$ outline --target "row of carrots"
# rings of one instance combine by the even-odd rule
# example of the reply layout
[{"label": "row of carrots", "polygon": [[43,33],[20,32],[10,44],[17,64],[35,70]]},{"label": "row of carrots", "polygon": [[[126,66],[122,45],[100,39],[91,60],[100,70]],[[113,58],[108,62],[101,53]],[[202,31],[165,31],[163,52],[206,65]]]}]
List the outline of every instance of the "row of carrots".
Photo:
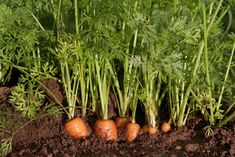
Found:
[{"label": "row of carrots", "polygon": [[[99,138],[103,141],[116,141],[118,138],[117,132],[118,128],[125,128],[125,138],[127,142],[131,142],[135,140],[137,138],[138,134],[140,131],[140,125],[137,123],[132,123],[130,118],[116,117],[115,122],[111,119],[107,120],[98,120],[96,121],[93,129],[93,133]],[[72,119],[65,123],[65,129],[68,134],[74,138],[77,139],[85,138],[89,136],[90,134],[89,128],[85,122],[82,118],[77,117],[77,118]],[[147,125],[145,125],[142,129],[143,133],[153,134],[157,133],[158,129]],[[165,133],[171,130],[171,126],[169,123],[164,121],[161,126],[161,131]]]}]

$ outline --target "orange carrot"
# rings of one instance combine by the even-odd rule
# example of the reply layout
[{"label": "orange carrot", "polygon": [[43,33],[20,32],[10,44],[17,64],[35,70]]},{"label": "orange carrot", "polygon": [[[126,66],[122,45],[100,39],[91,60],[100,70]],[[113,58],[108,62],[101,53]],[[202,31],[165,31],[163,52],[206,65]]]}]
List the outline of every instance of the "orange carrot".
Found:
[{"label": "orange carrot", "polygon": [[102,141],[116,141],[117,139],[117,128],[113,120],[97,120],[94,127],[94,134],[98,137],[102,139]]},{"label": "orange carrot", "polygon": [[90,132],[89,134],[89,130],[83,119],[79,118],[75,118],[65,123],[65,128],[68,134],[73,137],[77,139],[84,138],[88,136],[89,136]]},{"label": "orange carrot", "polygon": [[131,122],[131,118],[129,117],[116,117],[115,122],[115,123],[118,129],[119,128],[125,128],[127,124]]},{"label": "orange carrot", "polygon": [[171,130],[171,125],[167,122],[164,121],[161,126],[161,131],[165,133]]},{"label": "orange carrot", "polygon": [[126,131],[125,135],[126,137],[126,141],[131,142],[136,139],[137,136],[140,130],[140,125],[136,123],[128,123],[126,127]]},{"label": "orange carrot", "polygon": [[145,125],[142,129],[143,132],[145,133],[149,133],[151,135],[157,133],[158,129],[154,127],[147,125]]}]

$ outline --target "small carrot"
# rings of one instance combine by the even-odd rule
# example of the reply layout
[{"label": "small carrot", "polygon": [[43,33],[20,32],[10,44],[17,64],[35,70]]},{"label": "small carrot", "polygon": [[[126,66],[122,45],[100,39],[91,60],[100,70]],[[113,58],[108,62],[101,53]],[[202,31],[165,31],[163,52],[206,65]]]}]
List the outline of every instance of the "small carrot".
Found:
[{"label": "small carrot", "polygon": [[165,133],[166,133],[171,130],[171,125],[167,122],[164,121],[161,126],[161,131]]},{"label": "small carrot", "polygon": [[135,140],[140,130],[140,125],[137,123],[128,123],[126,127],[126,134],[125,132],[126,140],[127,142],[131,142]]},{"label": "small carrot", "polygon": [[157,133],[158,129],[154,127],[147,125],[145,125],[142,129],[143,132],[145,133],[149,133],[151,135]]},{"label": "small carrot", "polygon": [[84,138],[88,136],[89,136],[90,132],[89,134],[89,130],[83,119],[79,118],[75,118],[65,123],[65,128],[68,134],[73,137],[77,139]]},{"label": "small carrot", "polygon": [[97,120],[94,127],[94,134],[98,137],[102,139],[102,141],[116,141],[117,139],[117,128],[113,120]]},{"label": "small carrot", "polygon": [[118,129],[119,128],[125,128],[127,124],[131,122],[131,118],[129,117],[116,117],[115,119],[115,123]]}]

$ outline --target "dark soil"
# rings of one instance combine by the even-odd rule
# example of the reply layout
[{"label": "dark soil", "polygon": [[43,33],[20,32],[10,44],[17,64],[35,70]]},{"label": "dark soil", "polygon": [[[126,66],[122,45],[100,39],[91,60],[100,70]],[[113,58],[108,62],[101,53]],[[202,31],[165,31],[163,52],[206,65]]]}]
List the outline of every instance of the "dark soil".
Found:
[{"label": "dark soil", "polygon": [[[16,134],[13,139],[13,150],[7,157],[22,157],[20,156],[29,157],[163,157],[167,156],[172,157],[194,156],[201,157],[212,157],[210,156],[226,157],[235,156],[235,125],[228,124],[226,128],[214,130],[214,135],[210,137],[205,137],[203,129],[205,122],[200,117],[194,118],[196,117],[189,118],[187,125],[181,128],[173,128],[170,132],[165,134],[159,131],[154,137],[140,132],[138,138],[132,143],[125,142],[124,137],[124,130],[119,130],[119,140],[116,142],[107,142],[105,143],[93,135],[85,139],[76,140],[67,135],[63,126],[65,119],[63,115],[57,115],[53,116],[49,116],[33,121],[27,125]],[[5,105],[6,97],[9,93],[10,89],[6,87],[0,87],[0,101],[2,106]],[[28,121],[23,118],[18,118],[15,117],[8,119],[8,123],[13,125],[16,124],[23,124]],[[95,115],[89,113],[86,119],[91,128],[93,127],[96,119]],[[143,117],[144,120],[143,114],[139,113],[138,117]],[[115,118],[114,112],[111,117]],[[62,101],[61,95],[60,97],[59,101]],[[142,126],[143,122],[139,121]],[[54,90],[57,88],[55,85]],[[110,108],[114,111],[114,109]]]}]

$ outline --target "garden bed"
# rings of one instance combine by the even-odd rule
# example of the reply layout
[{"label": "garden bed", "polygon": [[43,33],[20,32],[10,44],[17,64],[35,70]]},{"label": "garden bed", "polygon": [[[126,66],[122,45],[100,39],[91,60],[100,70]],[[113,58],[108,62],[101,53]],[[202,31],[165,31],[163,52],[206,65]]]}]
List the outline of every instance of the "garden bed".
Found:
[{"label": "garden bed", "polygon": [[[172,130],[165,134],[159,131],[156,135],[150,136],[140,131],[138,138],[133,143],[129,143],[125,141],[123,129],[119,129],[118,135],[119,137],[118,141],[114,142],[103,142],[93,135],[92,135],[85,139],[76,140],[67,135],[64,126],[65,118],[61,115],[57,115],[53,116],[49,116],[33,121],[16,133],[13,139],[13,151],[7,156],[12,157],[25,156],[50,157],[54,156],[59,157],[94,157],[98,156],[107,157],[131,157],[135,156],[140,157],[154,157],[169,156],[173,157],[192,156],[203,156],[207,157],[218,156],[222,157],[235,155],[235,124],[230,124],[221,129],[216,129],[213,136],[207,138],[204,134],[205,121],[199,117],[192,117],[188,119],[187,125],[181,128],[172,128]],[[14,116],[8,118],[8,124],[12,123],[17,124],[24,124],[28,121],[24,118],[18,118],[21,116],[14,112]],[[94,114],[90,113],[89,114],[86,119],[90,126],[93,127],[96,118]],[[6,97],[9,90],[1,90],[0,97],[1,95],[1,100],[6,100]],[[139,124],[143,124],[143,119],[138,119]],[[1,107],[7,105],[2,101]]]},{"label": "garden bed", "polygon": [[108,156],[235,156],[235,127],[233,123],[235,118],[235,71],[234,67],[235,39],[234,29],[235,13],[235,4],[233,0],[142,0],[53,0],[49,1],[41,0],[17,0],[0,2],[0,143],[0,156]]}]

